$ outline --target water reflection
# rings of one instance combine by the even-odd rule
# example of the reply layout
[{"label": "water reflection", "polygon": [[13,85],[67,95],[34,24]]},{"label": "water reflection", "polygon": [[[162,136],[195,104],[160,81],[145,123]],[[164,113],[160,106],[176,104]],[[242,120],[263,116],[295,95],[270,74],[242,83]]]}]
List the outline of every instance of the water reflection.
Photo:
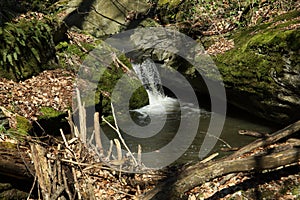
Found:
[{"label": "water reflection", "polygon": [[[198,161],[200,157],[198,157],[200,148],[206,135],[214,138],[213,134],[207,133],[207,131],[211,118],[211,113],[203,109],[200,110],[200,116],[192,106],[187,104],[183,106],[181,110],[177,110],[168,113],[166,119],[165,116],[152,114],[150,118],[144,111],[144,113],[140,110],[131,112],[131,116],[133,120],[138,126],[127,127],[126,132],[121,132],[127,144],[133,152],[137,152],[137,145],[141,144],[143,153],[150,152],[157,152],[160,160],[165,158],[163,157],[172,157],[172,152],[175,154],[179,151],[184,152],[180,158],[175,162],[182,164],[184,163]],[[213,149],[210,153],[219,152],[221,156],[226,154],[219,149],[230,146],[233,147],[240,147],[249,143],[255,139],[248,136],[239,135],[238,131],[242,129],[251,130],[259,132],[269,132],[272,130],[269,126],[260,124],[245,119],[227,116],[223,130],[221,135]],[[184,137],[180,139],[183,140],[194,139],[188,149],[183,145],[178,144],[174,147],[174,151],[168,151],[165,155],[161,155],[160,149],[170,143],[176,135],[177,131],[183,117],[188,121],[192,121],[200,117],[199,127],[195,138],[188,138],[192,136],[187,131]],[[160,127],[160,120],[165,120],[164,125],[161,129],[150,137],[144,138],[138,137],[143,134],[148,135],[145,133],[136,133],[136,131],[141,131],[140,127],[147,126],[150,122],[153,127],[157,122]],[[110,139],[117,138],[117,135],[108,127],[106,126],[102,128]],[[183,109],[185,114],[185,116],[181,115]],[[186,124],[188,130],[189,124]],[[151,160],[145,162],[152,162]]]}]

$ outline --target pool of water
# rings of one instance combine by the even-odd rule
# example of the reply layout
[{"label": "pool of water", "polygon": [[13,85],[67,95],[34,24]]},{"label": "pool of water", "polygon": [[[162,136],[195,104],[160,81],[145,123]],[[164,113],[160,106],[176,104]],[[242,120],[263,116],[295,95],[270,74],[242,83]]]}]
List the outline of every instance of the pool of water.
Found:
[{"label": "pool of water", "polygon": [[[243,129],[266,133],[270,133],[274,130],[270,125],[261,123],[259,121],[255,121],[248,117],[239,115],[233,116],[225,116],[225,121],[221,134],[211,133],[207,132],[211,119],[212,113],[203,109],[197,110],[192,107],[187,106],[188,112],[169,112],[165,115],[156,113],[148,115],[139,111],[131,111],[131,119],[119,123],[122,136],[132,152],[136,153],[139,145],[142,147],[142,161],[147,167],[154,168],[160,168],[172,164],[183,164],[202,160],[199,156],[201,152],[204,157],[216,152],[221,156],[231,153],[225,152],[221,149],[233,147],[240,147],[252,142],[255,138],[238,134],[239,130]],[[102,132],[110,139],[118,138],[118,136],[109,126],[102,126]],[[204,139],[211,140],[208,144],[208,148],[203,148]],[[108,147],[109,140],[104,140],[104,146]]]}]

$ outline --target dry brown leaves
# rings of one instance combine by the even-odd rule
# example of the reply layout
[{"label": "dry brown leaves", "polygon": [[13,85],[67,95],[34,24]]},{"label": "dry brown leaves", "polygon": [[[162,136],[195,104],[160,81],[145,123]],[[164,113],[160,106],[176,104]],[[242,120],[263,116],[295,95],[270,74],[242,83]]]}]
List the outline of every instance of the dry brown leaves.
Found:
[{"label": "dry brown leaves", "polygon": [[37,12],[31,12],[31,11],[24,14],[21,14],[17,17],[13,19],[14,22],[18,22],[22,20],[24,20],[29,21],[34,19],[39,20],[43,20],[45,16],[43,13]]},{"label": "dry brown leaves", "polygon": [[51,107],[59,111],[64,111],[68,109],[71,105],[73,88],[73,84],[75,76],[72,72],[60,69],[52,70],[45,71],[35,77],[20,82],[16,82],[2,78],[0,80],[0,105],[20,115],[32,120],[36,120],[41,113],[39,111],[41,107]]},{"label": "dry brown leaves", "polygon": [[207,53],[211,55],[214,55],[223,53],[233,48],[234,48],[234,42],[231,38],[231,40],[228,40],[224,38],[220,38],[219,40],[212,45],[207,49]]},{"label": "dry brown leaves", "polygon": [[294,194],[292,186],[297,186],[300,181],[300,177],[299,174],[289,174],[285,172],[281,171],[278,174],[270,172],[270,174],[263,174],[254,176],[241,173],[237,174],[230,174],[226,176],[215,179],[200,186],[195,188],[188,192],[189,200],[194,199],[216,199],[220,200],[235,199],[245,199],[254,200],[258,199],[260,195],[266,195],[266,199],[279,199],[284,200],[291,199],[298,199],[296,194]]},{"label": "dry brown leaves", "polygon": [[94,44],[95,40],[96,39],[92,36],[85,34],[78,33],[73,31],[68,31],[68,35],[71,40],[72,38],[72,41],[75,41],[77,43],[81,42],[84,43],[89,43]]}]

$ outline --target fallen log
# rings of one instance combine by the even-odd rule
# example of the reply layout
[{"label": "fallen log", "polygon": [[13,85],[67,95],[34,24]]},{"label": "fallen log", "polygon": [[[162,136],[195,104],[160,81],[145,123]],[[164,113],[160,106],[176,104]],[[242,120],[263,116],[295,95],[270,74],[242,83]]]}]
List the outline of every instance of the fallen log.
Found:
[{"label": "fallen log", "polygon": [[274,134],[269,135],[269,137],[263,138],[258,139],[251,143],[245,146],[238,151],[228,157],[229,159],[232,158],[237,157],[247,152],[249,152],[256,148],[269,145],[278,141],[281,139],[286,137],[300,130],[300,120],[280,130],[273,133]]},{"label": "fallen log", "polygon": [[18,180],[33,180],[34,176],[34,167],[29,156],[24,152],[28,149],[24,149],[24,147],[14,144],[7,142],[0,142],[0,174],[17,179]]},{"label": "fallen log", "polygon": [[234,160],[221,160],[204,165],[200,167],[189,169],[177,176],[171,178],[162,184],[158,186],[153,190],[146,194],[142,199],[146,200],[149,199],[163,199],[172,198],[174,199],[183,197],[185,192],[190,190],[197,186],[217,177],[223,176],[228,174],[240,172],[261,172],[265,170],[276,169],[276,168],[288,165],[294,165],[298,163],[300,158],[300,148],[293,148],[284,151],[265,156],[251,156],[246,158]]},{"label": "fallen log", "polygon": [[262,155],[252,155],[245,157],[240,156],[259,147],[270,145],[300,130],[300,121],[298,121],[274,133],[268,137],[263,139],[259,139],[242,148],[237,152],[227,157],[214,161],[209,162],[204,164],[200,162],[183,170],[180,174],[171,177],[141,197],[145,200],[152,199],[175,199],[182,198],[185,192],[189,191],[195,187],[215,178],[233,173],[242,172],[262,172],[265,170],[275,169],[283,166],[299,164],[300,155],[300,148],[295,147],[299,142],[289,143],[284,146],[283,150],[279,151],[273,151],[273,153],[266,153]]}]

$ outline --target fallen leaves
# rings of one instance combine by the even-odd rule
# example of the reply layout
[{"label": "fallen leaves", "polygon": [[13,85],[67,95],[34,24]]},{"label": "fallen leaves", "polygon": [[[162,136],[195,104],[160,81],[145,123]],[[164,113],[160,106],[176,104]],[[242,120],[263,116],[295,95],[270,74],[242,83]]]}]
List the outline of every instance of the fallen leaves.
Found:
[{"label": "fallen leaves", "polygon": [[2,78],[0,78],[0,105],[13,112],[32,120],[36,120],[38,116],[42,114],[38,111],[42,107],[51,107],[59,111],[66,111],[72,104],[72,99],[73,85],[75,77],[75,73],[61,69],[57,69],[55,70],[48,70],[43,72],[37,76],[26,80],[22,82],[16,82]]},{"label": "fallen leaves", "polygon": [[207,49],[207,53],[211,55],[214,55],[223,53],[233,48],[234,48],[234,42],[231,38],[231,40],[228,40],[224,38],[220,38],[219,40],[212,45]]}]

